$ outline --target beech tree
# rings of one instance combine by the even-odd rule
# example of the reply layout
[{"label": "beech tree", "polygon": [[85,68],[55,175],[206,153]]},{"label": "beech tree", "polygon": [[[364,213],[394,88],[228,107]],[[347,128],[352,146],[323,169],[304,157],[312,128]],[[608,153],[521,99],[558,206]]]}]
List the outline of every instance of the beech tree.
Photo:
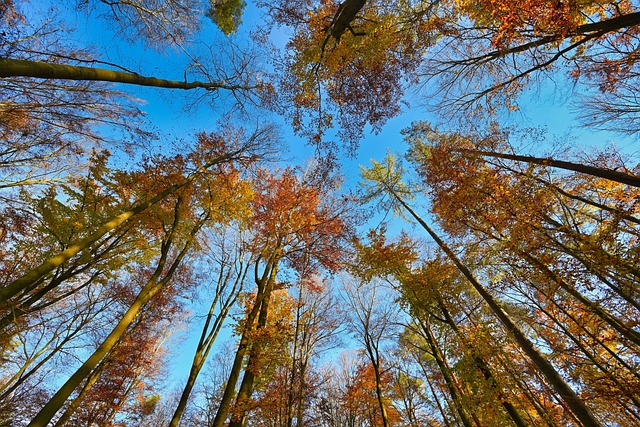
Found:
[{"label": "beech tree", "polygon": [[[404,234],[395,242],[387,242],[385,229],[378,233],[372,230],[368,236],[370,241],[365,245],[358,243],[359,274],[365,277],[381,277],[396,283],[402,295],[403,302],[409,306],[409,311],[415,322],[408,329],[407,334],[411,336],[411,331],[423,337],[447,384],[453,405],[465,425],[471,424],[466,407],[482,408],[488,410],[479,417],[493,420],[504,417],[490,404],[494,400],[500,401],[505,411],[515,424],[520,427],[528,425],[518,409],[506,395],[479,345],[468,335],[469,329],[458,321],[460,308],[446,302],[456,299],[468,291],[453,279],[456,275],[451,266],[447,267],[444,261],[437,258],[419,262],[418,244]],[[442,324],[451,329],[460,343],[458,348],[453,353],[469,354],[473,367],[482,378],[466,379],[466,388],[473,387],[475,402],[469,404],[470,396],[457,383],[452,376],[454,370],[447,366],[445,351],[440,351],[435,330],[442,330],[433,324]],[[480,390],[488,389],[489,397],[483,395]],[[452,342],[447,342],[441,347],[450,347]],[[478,420],[478,414],[472,412],[473,418]],[[463,366],[463,360],[459,360],[456,365]],[[490,346],[489,342],[481,345]]]},{"label": "beech tree", "polygon": [[287,114],[294,129],[320,146],[326,142],[323,137],[327,129],[335,125],[339,130],[339,137],[353,154],[365,126],[370,125],[377,132],[388,119],[400,113],[401,99],[412,74],[420,64],[420,58],[433,39],[429,33],[431,6],[420,2],[395,2],[388,4],[384,2],[355,0],[320,2],[316,1],[294,2],[281,0],[274,2],[259,2],[276,24],[293,27],[294,33],[278,63],[279,95],[286,101],[289,108]]},{"label": "beech tree", "polygon": [[[574,372],[576,357],[593,370],[590,374],[585,370],[580,376],[584,389],[590,389],[591,395],[607,400],[603,382],[596,380],[593,372],[598,371],[607,377],[607,387],[618,388],[616,404],[621,408],[618,416],[636,417],[634,398],[626,391],[636,386],[637,374],[632,362],[638,351],[637,332],[626,322],[637,318],[637,299],[625,290],[634,274],[626,267],[633,254],[625,252],[633,247],[637,232],[633,226],[627,227],[623,218],[635,210],[634,191],[618,184],[595,178],[582,176],[566,191],[556,184],[540,177],[546,175],[544,169],[536,167],[521,168],[510,162],[496,162],[468,151],[451,152],[447,147],[445,136],[433,138],[434,157],[424,156],[419,141],[414,141],[416,149],[413,158],[423,178],[433,190],[433,211],[448,213],[440,222],[453,235],[465,234],[468,241],[485,241],[476,247],[488,256],[506,260],[509,268],[491,267],[492,274],[506,274],[499,282],[502,287],[518,293],[545,318],[538,329],[542,339],[563,350],[558,352],[558,363]],[[443,165],[445,151],[454,170],[466,172],[460,175]],[[615,153],[602,153],[603,164],[609,163],[606,158],[616,158]],[[601,195],[597,203],[591,203],[590,197],[597,192]],[[564,188],[573,181],[564,179]],[[526,239],[512,238],[527,235]],[[608,407],[601,410],[608,414]]]},{"label": "beech tree", "polygon": [[[220,331],[230,311],[236,303],[241,293],[252,262],[251,256],[248,252],[243,235],[245,231],[241,229],[234,232],[227,229],[217,230],[213,229],[208,235],[207,247],[210,252],[210,258],[215,264],[215,269],[211,271],[211,277],[213,292],[213,296],[196,350],[188,379],[169,425],[173,427],[178,425],[187,405],[190,394],[194,387],[199,374],[204,365]],[[239,204],[243,201],[240,197]]]},{"label": "beech tree", "polygon": [[407,194],[407,188],[401,181],[401,171],[392,155],[388,155],[384,165],[374,161],[373,167],[369,169],[363,169],[363,176],[371,182],[368,192],[369,196],[387,195],[391,200],[391,205],[406,211],[433,239],[448,257],[456,266],[491,309],[494,314],[513,337],[525,354],[529,357],[536,367],[558,394],[580,422],[586,426],[600,426],[601,424],[594,416],[591,411],[548,360],[535,346],[531,340],[527,337],[495,298],[478,280],[469,269],[440,237],[407,203],[402,196]]},{"label": "beech tree", "polygon": [[411,83],[420,82],[431,102],[447,117],[464,120],[456,111],[477,112],[475,117],[517,108],[518,96],[531,84],[563,76],[565,81],[579,82],[588,94],[579,105],[584,110],[585,124],[613,128],[617,122],[626,125],[617,127],[631,133],[637,131],[637,62],[633,52],[637,49],[640,14],[632,1],[615,2],[597,1],[561,4],[551,1],[531,1],[516,5],[505,1],[439,1],[391,2],[350,0],[321,2],[311,1],[293,3],[284,0],[269,3],[259,2],[276,25],[292,27],[293,35],[280,59],[280,93],[293,106],[288,114],[294,129],[317,143],[321,143],[325,130],[335,124],[340,130],[340,138],[353,149],[367,124],[377,131],[385,121],[399,113],[404,93]]},{"label": "beech tree", "polygon": [[[517,6],[501,1],[442,3],[438,14],[451,25],[438,43],[442,48],[433,50],[433,55],[426,56],[421,73],[426,77],[437,81],[442,95],[447,94],[442,106],[453,108],[471,107],[478,102],[492,108],[502,105],[517,106],[516,96],[532,82],[541,82],[561,72],[566,72],[566,78],[593,87],[601,93],[631,95],[636,91],[626,84],[637,77],[636,63],[631,53],[637,43],[637,33],[640,15],[632,2],[615,3],[595,1],[571,4],[558,4],[551,2],[525,2]],[[634,108],[630,105],[627,115],[634,117]]]},{"label": "beech tree", "polygon": [[380,283],[373,281],[367,283],[355,283],[345,284],[345,298],[351,313],[350,328],[353,332],[356,339],[363,345],[368,364],[372,370],[382,427],[389,427],[391,422],[389,416],[388,397],[383,394],[383,374],[390,375],[383,356],[384,350],[383,346],[384,342],[394,331],[398,314],[398,308],[389,293],[385,293]]},{"label": "beech tree", "polygon": [[210,135],[202,134],[198,137],[199,142],[198,151],[188,158],[182,166],[187,169],[194,166],[194,171],[183,177],[180,181],[174,182],[162,191],[149,198],[149,194],[144,194],[143,199],[132,204],[130,208],[91,231],[83,230],[85,234],[81,239],[69,244],[68,248],[55,255],[36,267],[31,269],[0,289],[0,303],[6,303],[9,299],[18,295],[37,283],[55,269],[79,253],[88,249],[103,237],[134,216],[143,212],[194,181],[210,169],[234,162],[245,164],[253,161],[268,152],[273,137],[270,128],[261,128],[247,138],[240,130],[228,134],[229,130]]},{"label": "beech tree", "polygon": [[[230,375],[213,426],[221,426],[231,413],[231,425],[238,426],[242,424],[247,412],[245,407],[252,394],[255,380],[259,377],[261,350],[250,343],[252,335],[260,333],[266,327],[269,316],[269,303],[272,292],[278,288],[277,274],[282,265],[309,274],[322,268],[332,270],[337,268],[343,240],[346,232],[346,224],[340,215],[344,214],[343,208],[333,200],[319,182],[307,181],[297,175],[293,169],[287,169],[279,177],[264,170],[260,172],[256,185],[256,195],[253,202],[254,235],[251,244],[252,249],[257,255],[254,271],[254,279],[257,289],[251,305],[244,319],[240,340]],[[235,409],[231,410],[231,403],[245,356],[248,356],[247,366],[236,399]]]}]

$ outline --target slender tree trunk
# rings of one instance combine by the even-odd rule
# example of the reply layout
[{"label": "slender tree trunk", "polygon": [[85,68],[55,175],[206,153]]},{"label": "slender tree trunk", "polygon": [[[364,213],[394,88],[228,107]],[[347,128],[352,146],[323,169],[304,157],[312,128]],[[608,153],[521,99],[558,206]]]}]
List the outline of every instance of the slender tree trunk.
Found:
[{"label": "slender tree trunk", "polygon": [[580,164],[566,161],[555,160],[550,158],[542,158],[530,156],[517,155],[480,150],[459,148],[453,151],[473,154],[481,156],[498,158],[554,167],[586,174],[606,179],[617,182],[636,187],[640,187],[640,177],[633,175],[609,169]]},{"label": "slender tree trunk", "polygon": [[578,396],[546,358],[536,349],[534,345],[517,326],[492,295],[480,283],[471,272],[458,258],[455,254],[411,207],[402,200],[392,189],[388,189],[390,193],[427,232],[467,279],[489,306],[491,310],[514,338],[520,347],[531,360],[539,371],[543,375],[576,417],[586,427],[602,427],[602,425],[594,416]]},{"label": "slender tree trunk", "polygon": [[300,383],[300,388],[299,393],[297,397],[298,401],[297,412],[296,419],[297,417],[297,422],[296,427],[303,427],[304,404],[306,395],[305,378],[308,360],[301,362],[299,379]]},{"label": "slender tree trunk", "polygon": [[373,364],[376,386],[376,394],[380,409],[383,423],[383,427],[389,427],[389,423],[388,414],[386,408],[384,404],[383,395],[383,391],[381,385],[381,375],[379,363],[377,362]]},{"label": "slender tree trunk", "polygon": [[429,326],[420,321],[420,325],[424,335],[424,337],[431,350],[433,356],[445,382],[454,407],[464,427],[472,427],[472,423],[468,415],[465,410],[464,405],[461,403],[457,388],[453,379],[450,375],[451,371],[443,357]]},{"label": "slender tree trunk", "polygon": [[[191,367],[188,379],[181,395],[180,400],[170,422],[169,427],[178,427],[181,418],[187,405],[190,394],[195,384],[201,369],[205,362],[219,332],[230,308],[233,306],[241,289],[246,276],[247,271],[246,267],[241,267],[241,271],[237,276],[233,289],[231,292],[232,296],[224,302],[224,306],[219,314],[216,318],[211,329],[209,328],[220,296],[220,288],[211,304],[209,312],[204,326],[201,335]],[[225,277],[221,268],[220,274],[218,278],[218,287],[224,281],[229,280],[229,276]],[[231,268],[227,274],[231,274]]]},{"label": "slender tree trunk", "polygon": [[273,257],[268,261],[261,278],[259,278],[257,272],[260,259],[257,260],[255,265],[257,290],[255,303],[251,310],[247,316],[244,330],[233,361],[232,369],[215,416],[213,421],[210,427],[221,427],[223,426],[230,411],[233,397],[235,393],[235,389],[241,373],[244,359],[249,349],[251,342],[250,336],[255,322],[257,319],[268,282],[275,279],[275,275],[277,270],[277,260]]},{"label": "slender tree trunk", "polygon": [[78,408],[85,398],[88,393],[99,378],[105,365],[104,358],[99,365],[93,370],[85,382],[79,394],[72,400],[55,424],[54,427],[63,427],[67,422],[71,416]]},{"label": "slender tree trunk", "polygon": [[496,393],[503,407],[514,423],[518,427],[528,427],[528,423],[526,423],[515,406],[507,399],[502,389],[497,382],[487,362],[481,357],[480,353],[476,347],[460,330],[441,299],[437,303],[446,321],[452,328],[457,336],[471,352],[476,366],[490,386]]},{"label": "slender tree trunk", "polygon": [[252,86],[231,85],[220,82],[202,82],[196,81],[190,82],[169,80],[143,76],[135,73],[118,71],[114,70],[63,64],[5,58],[0,58],[0,77],[25,77],[45,79],[53,79],[83,81],[94,81],[111,82],[169,89],[179,89],[186,90],[197,89],[216,90],[221,89],[232,90],[256,88]]},{"label": "slender tree trunk", "polygon": [[[253,391],[253,387],[256,375],[256,368],[258,355],[253,346],[249,353],[249,357],[241,385],[236,398],[236,401],[229,427],[242,427],[245,422],[247,412],[245,403],[250,399]],[[256,331],[266,327],[269,311],[269,304],[272,290],[275,283],[275,270],[266,283],[264,295],[260,304],[260,310],[256,327]]]},{"label": "slender tree trunk", "polygon": [[577,290],[531,254],[522,252],[520,255],[563,289],[586,307],[590,311],[618,332],[637,346],[640,346],[640,334],[628,327],[621,321],[612,315],[606,310],[583,295]]},{"label": "slender tree trunk", "polygon": [[451,427],[447,414],[438,397],[433,385],[432,385],[430,377],[421,365],[421,369],[423,370],[423,374],[428,385],[431,393],[434,399],[440,413],[442,417],[444,426],[447,427]]},{"label": "slender tree trunk", "polygon": [[[298,344],[300,336],[301,322],[302,296],[303,287],[301,283],[299,291],[296,310],[296,318],[292,356],[292,359],[290,369],[290,379],[287,394],[287,401],[286,405],[287,417],[287,422],[286,427],[292,427],[294,415],[293,412],[295,390],[297,377],[296,372],[296,367],[298,355]],[[301,381],[303,381],[303,377],[301,377]]]}]

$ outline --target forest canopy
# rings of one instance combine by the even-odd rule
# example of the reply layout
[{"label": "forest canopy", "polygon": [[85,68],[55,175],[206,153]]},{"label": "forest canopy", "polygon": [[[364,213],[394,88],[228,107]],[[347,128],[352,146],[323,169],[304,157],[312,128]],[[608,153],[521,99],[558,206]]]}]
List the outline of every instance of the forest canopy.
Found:
[{"label": "forest canopy", "polygon": [[637,144],[640,127],[640,5],[639,1],[547,0],[299,0],[88,0],[68,2],[0,0],[0,427],[178,427],[423,427],[623,427],[640,425],[640,172]]}]

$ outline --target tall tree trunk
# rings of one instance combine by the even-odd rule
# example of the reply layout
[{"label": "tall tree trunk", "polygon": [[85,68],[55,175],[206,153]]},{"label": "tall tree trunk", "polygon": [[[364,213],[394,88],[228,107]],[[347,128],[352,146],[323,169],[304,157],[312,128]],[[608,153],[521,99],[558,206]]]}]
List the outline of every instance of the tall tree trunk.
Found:
[{"label": "tall tree trunk", "polygon": [[273,255],[269,260],[261,277],[258,277],[258,266],[261,259],[256,260],[255,271],[255,279],[257,286],[256,300],[246,319],[245,327],[236,352],[229,377],[219,405],[211,427],[221,427],[223,426],[230,411],[233,397],[235,393],[235,389],[241,373],[244,359],[250,347],[251,343],[250,337],[254,324],[257,319],[268,282],[275,279],[278,261]]},{"label": "tall tree trunk", "polygon": [[216,90],[221,89],[232,90],[256,88],[251,86],[232,85],[221,82],[202,82],[196,81],[190,82],[169,80],[143,76],[136,73],[89,67],[16,59],[0,58],[0,77],[25,77],[45,79],[53,79],[83,81],[94,81],[111,82],[169,89],[180,89],[184,90],[197,89]]},{"label": "tall tree trunk", "polygon": [[461,402],[457,387],[454,380],[451,375],[451,370],[442,356],[442,353],[432,332],[430,326],[421,321],[420,322],[420,326],[424,334],[424,337],[431,350],[433,356],[445,382],[447,388],[452,401],[453,406],[461,421],[464,427],[473,427],[470,418],[466,411],[464,406]]},{"label": "tall tree trunk", "polygon": [[[255,372],[258,355],[256,349],[252,346],[249,352],[249,357],[242,381],[237,396],[229,427],[240,427],[244,426],[247,412],[246,403],[251,397],[253,390],[254,381],[257,373]],[[269,313],[269,304],[272,290],[275,283],[275,270],[265,285],[264,295],[260,304],[260,310],[256,327],[256,331],[266,327]]]},{"label": "tall tree trunk", "polygon": [[[234,304],[240,292],[248,270],[246,267],[240,267],[241,269],[236,278],[230,298],[225,301],[220,313],[216,318],[211,328],[210,326],[220,295],[220,289],[216,294],[216,296],[212,302],[197,347],[186,384],[181,395],[179,402],[170,422],[168,427],[178,427],[179,423],[187,404],[189,397],[198,377],[225,319],[230,309]],[[228,276],[225,278],[222,267],[218,279],[218,288],[221,282],[229,280]],[[228,274],[231,274],[232,269],[229,269]]]},{"label": "tall tree trunk", "polygon": [[514,423],[518,427],[528,427],[528,425],[524,420],[517,409],[507,398],[492,372],[488,364],[480,354],[476,346],[469,340],[465,334],[461,332],[456,323],[441,299],[438,299],[437,303],[445,319],[454,331],[457,336],[471,352],[476,367],[481,373],[491,388],[496,392],[501,404]]},{"label": "tall tree trunk", "polygon": [[640,177],[633,175],[609,169],[580,164],[571,162],[531,156],[526,156],[480,150],[459,148],[453,151],[464,153],[468,153],[481,156],[498,158],[554,167],[586,174],[602,178],[636,187],[640,187]]},{"label": "tall tree trunk", "polygon": [[54,427],[63,427],[78,408],[85,398],[88,393],[99,378],[105,365],[105,360],[103,359],[100,363],[91,373],[86,380],[80,392],[70,403],[56,422]]},{"label": "tall tree trunk", "polygon": [[425,221],[413,211],[411,207],[390,188],[387,189],[390,193],[425,230],[445,253],[489,306],[491,310],[504,326],[508,333],[512,335],[520,347],[531,360],[539,371],[554,389],[576,418],[586,427],[602,427],[602,425],[594,416],[584,403],[546,358],[536,349],[534,345],[517,326],[492,295],[480,283],[466,266],[459,259],[456,255]]}]

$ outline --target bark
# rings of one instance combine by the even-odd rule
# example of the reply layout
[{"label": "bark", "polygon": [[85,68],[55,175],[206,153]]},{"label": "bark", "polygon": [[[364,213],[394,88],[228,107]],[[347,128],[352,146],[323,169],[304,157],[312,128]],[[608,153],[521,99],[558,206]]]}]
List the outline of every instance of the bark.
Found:
[{"label": "bark", "polygon": [[364,7],[366,0],[345,0],[338,8],[329,31],[331,36],[335,38],[339,42],[343,34],[349,29],[351,29],[351,24],[360,10]]},{"label": "bark", "polygon": [[250,335],[252,331],[254,323],[260,311],[261,302],[264,297],[266,287],[271,279],[275,280],[275,275],[277,268],[277,260],[272,258],[268,261],[261,278],[259,278],[257,272],[260,259],[256,260],[255,271],[257,288],[256,300],[254,305],[248,314],[246,319],[245,326],[233,363],[229,378],[228,380],[211,427],[222,427],[230,411],[233,397],[235,393],[235,389],[241,373],[244,359],[250,347]]},{"label": "bark", "polygon": [[54,427],[63,427],[67,422],[73,413],[78,409],[88,393],[99,378],[105,365],[105,359],[103,359],[99,365],[93,370],[85,382],[80,392],[67,407],[55,424]]},{"label": "bark", "polygon": [[169,89],[179,89],[188,90],[202,88],[200,89],[213,90],[224,89],[228,90],[251,89],[256,87],[226,84],[221,82],[203,82],[197,81],[185,82],[142,76],[136,73],[117,71],[106,69],[53,63],[5,58],[0,58],[0,77],[28,77],[32,78],[89,81],[111,82]]},{"label": "bark", "polygon": [[408,213],[422,226],[460,271],[488,305],[493,313],[501,322],[509,334],[513,336],[518,345],[531,360],[539,371],[554,389],[576,418],[586,427],[602,427],[602,425],[596,418],[548,360],[536,349],[534,345],[518,327],[497,301],[462,262],[443,240],[428,226],[424,220],[391,189],[387,188],[389,192]]},{"label": "bark", "polygon": [[531,156],[527,156],[472,149],[457,149],[453,151],[473,154],[486,157],[498,158],[547,166],[569,170],[594,176],[636,187],[640,187],[640,177],[633,175],[609,169],[580,164],[571,162]]},{"label": "bark", "polygon": [[[377,360],[375,363],[372,363],[374,370],[375,379],[376,385],[376,394],[380,409],[383,423],[383,427],[389,427],[388,414],[386,408],[384,404],[382,386],[380,366]],[[374,356],[371,354],[370,352],[370,356]]]}]

